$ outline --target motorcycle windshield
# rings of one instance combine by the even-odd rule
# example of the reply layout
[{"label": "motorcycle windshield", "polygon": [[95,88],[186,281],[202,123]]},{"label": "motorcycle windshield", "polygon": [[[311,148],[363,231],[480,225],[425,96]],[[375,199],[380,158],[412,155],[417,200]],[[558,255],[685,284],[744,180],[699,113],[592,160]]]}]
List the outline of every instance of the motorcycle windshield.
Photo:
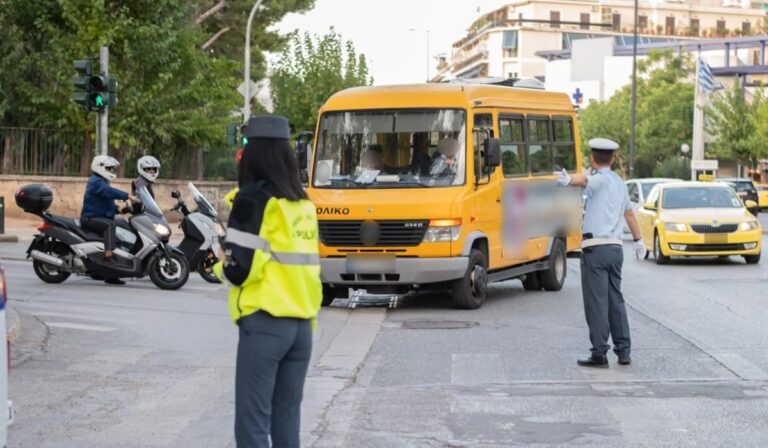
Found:
[{"label": "motorcycle windshield", "polygon": [[192,194],[197,207],[197,211],[210,217],[215,218],[217,217],[217,213],[215,209],[211,203],[195,186],[192,182],[188,182],[188,187]]},{"label": "motorcycle windshield", "polygon": [[146,187],[141,187],[137,193],[142,205],[143,205],[144,214],[148,215],[161,221],[165,222],[164,214],[159,206],[149,193]]}]

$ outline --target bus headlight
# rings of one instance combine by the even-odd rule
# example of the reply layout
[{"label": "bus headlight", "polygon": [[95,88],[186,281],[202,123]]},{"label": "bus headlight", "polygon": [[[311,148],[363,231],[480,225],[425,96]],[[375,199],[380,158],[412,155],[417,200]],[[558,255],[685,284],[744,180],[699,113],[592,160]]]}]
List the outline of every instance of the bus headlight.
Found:
[{"label": "bus headlight", "polygon": [[748,222],[744,222],[740,224],[740,229],[743,231],[750,231],[758,229],[759,225],[757,221],[750,221]]},{"label": "bus headlight", "polygon": [[431,243],[438,242],[449,242],[456,241],[459,236],[461,228],[461,219],[439,219],[437,220],[430,220],[429,225],[424,237],[423,242]]},{"label": "bus headlight", "polygon": [[162,237],[164,237],[169,236],[171,232],[169,228],[166,226],[162,224],[155,224],[153,228],[156,234]]}]

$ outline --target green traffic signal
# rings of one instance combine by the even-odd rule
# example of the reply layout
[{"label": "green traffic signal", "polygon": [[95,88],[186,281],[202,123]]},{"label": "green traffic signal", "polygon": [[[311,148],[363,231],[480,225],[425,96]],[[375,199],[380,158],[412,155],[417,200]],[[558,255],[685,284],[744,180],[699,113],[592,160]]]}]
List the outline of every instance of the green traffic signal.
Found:
[{"label": "green traffic signal", "polygon": [[104,97],[100,94],[96,94],[94,98],[94,103],[95,107],[102,108],[105,106],[104,99]]}]

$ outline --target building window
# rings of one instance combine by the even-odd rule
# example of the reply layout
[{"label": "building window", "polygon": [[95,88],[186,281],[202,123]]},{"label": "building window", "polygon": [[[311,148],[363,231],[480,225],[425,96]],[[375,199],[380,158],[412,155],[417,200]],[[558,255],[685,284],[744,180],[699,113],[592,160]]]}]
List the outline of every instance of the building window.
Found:
[{"label": "building window", "polygon": [[503,55],[505,58],[514,57],[518,56],[518,31],[505,31],[503,35],[502,50],[503,48]]},{"label": "building window", "polygon": [[640,15],[638,18],[638,25],[639,29],[643,30],[647,30],[648,26],[648,17],[645,15]]},{"label": "building window", "polygon": [[693,36],[699,36],[700,32],[700,19],[696,18],[692,18],[690,21],[690,34]]},{"label": "building window", "polygon": [[725,36],[726,32],[726,24],[725,20],[718,20],[716,26],[716,30],[717,36]]},{"label": "building window", "polygon": [[580,28],[586,30],[590,29],[590,23],[591,17],[589,13],[581,13],[580,16]]},{"label": "building window", "polygon": [[746,21],[742,23],[742,34],[746,36],[752,35],[751,34],[751,22]]},{"label": "building window", "polygon": [[523,129],[524,129],[524,121],[522,117],[505,117],[501,116],[499,120],[499,127],[502,158],[502,169],[505,176],[511,176],[525,174],[528,172],[526,157],[526,148]]},{"label": "building window", "polygon": [[560,28],[560,12],[558,11],[550,11],[550,27],[553,28]]},{"label": "building window", "polygon": [[668,16],[667,18],[666,16],[666,21],[665,34],[670,35],[674,35],[675,33],[675,17],[673,16]]},{"label": "building window", "polygon": [[621,29],[621,15],[618,13],[614,13],[612,16],[612,20],[613,30],[616,31],[620,31]]}]

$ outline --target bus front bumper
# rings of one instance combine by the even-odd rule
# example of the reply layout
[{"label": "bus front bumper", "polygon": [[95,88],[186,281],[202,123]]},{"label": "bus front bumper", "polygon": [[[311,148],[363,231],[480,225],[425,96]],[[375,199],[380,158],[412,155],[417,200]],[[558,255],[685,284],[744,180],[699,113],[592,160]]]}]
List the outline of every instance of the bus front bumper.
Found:
[{"label": "bus front bumper", "polygon": [[321,277],[323,283],[337,285],[415,285],[444,282],[461,278],[465,275],[469,261],[469,257],[433,258],[395,258],[393,266],[389,266],[381,272],[369,269],[363,271],[351,269],[347,259],[339,257],[340,258],[321,258]]}]

